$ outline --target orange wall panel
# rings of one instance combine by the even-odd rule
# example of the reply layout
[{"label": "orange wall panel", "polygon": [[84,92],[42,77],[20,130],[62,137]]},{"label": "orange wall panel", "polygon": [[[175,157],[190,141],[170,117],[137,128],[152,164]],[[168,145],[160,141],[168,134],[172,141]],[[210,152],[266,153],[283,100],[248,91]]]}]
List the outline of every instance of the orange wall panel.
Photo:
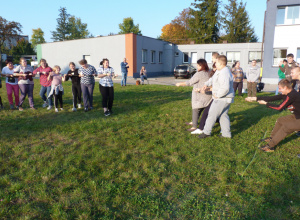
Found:
[{"label": "orange wall panel", "polygon": [[137,71],[137,67],[136,69],[137,64],[136,53],[137,55],[136,48],[136,35],[131,33],[125,35],[125,56],[127,59],[128,65],[129,63],[128,76],[129,76],[133,77],[133,73],[136,73]]}]

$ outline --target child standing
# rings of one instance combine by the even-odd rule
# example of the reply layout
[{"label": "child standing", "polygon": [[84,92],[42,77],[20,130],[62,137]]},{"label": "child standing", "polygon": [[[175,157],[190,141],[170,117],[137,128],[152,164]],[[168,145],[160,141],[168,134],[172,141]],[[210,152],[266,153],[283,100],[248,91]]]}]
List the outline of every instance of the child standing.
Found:
[{"label": "child standing", "polygon": [[52,80],[51,89],[48,98],[52,96],[53,94],[54,98],[55,112],[58,112],[58,99],[60,103],[60,109],[63,110],[63,103],[62,96],[64,92],[62,85],[62,80],[63,78],[60,72],[61,71],[60,67],[56,65],[56,66],[53,67],[54,72],[51,72],[48,77],[48,80]]}]

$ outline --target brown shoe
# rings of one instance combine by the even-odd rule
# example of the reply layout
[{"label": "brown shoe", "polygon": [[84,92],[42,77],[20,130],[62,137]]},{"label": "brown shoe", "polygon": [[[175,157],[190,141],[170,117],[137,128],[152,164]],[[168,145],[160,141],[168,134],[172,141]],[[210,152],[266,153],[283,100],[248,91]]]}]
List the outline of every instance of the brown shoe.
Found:
[{"label": "brown shoe", "polygon": [[265,145],[261,147],[260,146],[260,150],[264,151],[265,152],[274,152],[275,148],[274,147],[270,147],[267,143],[267,145]]},{"label": "brown shoe", "polygon": [[24,110],[20,105],[19,107],[19,111],[23,111]]},{"label": "brown shoe", "polygon": [[192,132],[196,130],[198,128],[189,128],[191,129],[187,129],[187,131]]},{"label": "brown shoe", "polygon": [[192,125],[192,122],[187,122],[184,124],[188,125]]}]

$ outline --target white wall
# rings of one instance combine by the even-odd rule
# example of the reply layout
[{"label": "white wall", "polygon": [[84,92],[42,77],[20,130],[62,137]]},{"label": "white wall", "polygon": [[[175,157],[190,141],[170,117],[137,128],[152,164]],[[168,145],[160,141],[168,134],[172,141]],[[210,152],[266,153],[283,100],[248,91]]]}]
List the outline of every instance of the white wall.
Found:
[{"label": "white wall", "polygon": [[115,36],[102,37],[74,40],[41,44],[42,52],[42,58],[46,59],[50,67],[53,67],[54,65],[58,65],[62,68],[62,73],[66,73],[69,69],[68,65],[71,61],[75,63],[78,68],[79,66],[78,61],[82,59],[84,55],[90,55],[90,64],[94,66],[97,69],[99,66],[100,61],[104,58],[108,58],[110,61],[110,66],[114,68],[116,74],[121,74],[120,64],[123,60],[125,56],[125,35],[113,35]]},{"label": "white wall", "polygon": [[284,25],[280,26],[276,26],[275,29],[274,39],[274,43],[273,47],[276,48],[287,48],[287,53],[293,53],[295,57],[297,53],[297,48],[300,48],[300,25],[294,25],[286,26],[288,25]]}]

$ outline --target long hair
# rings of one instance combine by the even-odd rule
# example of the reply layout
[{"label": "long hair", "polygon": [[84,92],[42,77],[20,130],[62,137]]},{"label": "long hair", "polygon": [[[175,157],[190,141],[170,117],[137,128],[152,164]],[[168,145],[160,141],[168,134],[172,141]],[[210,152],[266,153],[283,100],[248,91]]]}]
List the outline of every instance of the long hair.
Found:
[{"label": "long hair", "polygon": [[209,71],[209,68],[207,63],[205,59],[199,59],[198,61],[197,59],[197,64],[202,67],[202,70],[207,71]]}]

